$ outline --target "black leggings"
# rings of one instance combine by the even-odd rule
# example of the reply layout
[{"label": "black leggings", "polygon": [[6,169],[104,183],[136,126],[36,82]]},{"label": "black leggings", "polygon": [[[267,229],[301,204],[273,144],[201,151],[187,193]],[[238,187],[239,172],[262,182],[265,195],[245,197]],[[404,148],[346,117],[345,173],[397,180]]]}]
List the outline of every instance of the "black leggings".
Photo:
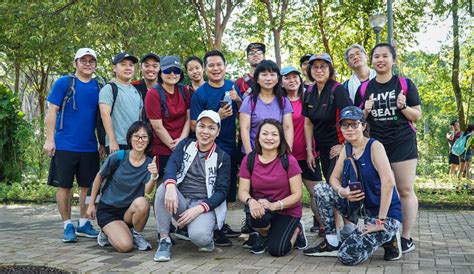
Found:
[{"label": "black leggings", "polygon": [[330,151],[332,146],[330,146],[322,145],[318,144],[318,149],[320,153],[320,159],[322,172],[324,176],[327,183],[329,183],[329,179],[331,175],[337,161],[337,157],[330,159]]},{"label": "black leggings", "polygon": [[289,253],[292,249],[292,245],[290,241],[300,221],[300,218],[274,213],[267,211],[263,217],[258,219],[254,219],[253,217],[250,217],[250,224],[252,228],[264,228],[270,226],[267,243],[267,250],[272,256],[279,257],[283,256]]}]

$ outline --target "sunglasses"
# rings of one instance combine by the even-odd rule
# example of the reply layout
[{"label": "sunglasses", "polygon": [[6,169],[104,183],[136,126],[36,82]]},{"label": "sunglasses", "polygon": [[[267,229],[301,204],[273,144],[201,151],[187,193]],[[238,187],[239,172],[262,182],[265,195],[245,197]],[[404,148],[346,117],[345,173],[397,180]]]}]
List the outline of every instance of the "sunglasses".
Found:
[{"label": "sunglasses", "polygon": [[180,75],[182,71],[180,68],[174,67],[170,67],[172,68],[169,68],[162,70],[162,73],[165,74],[169,74],[174,73],[176,75]]}]

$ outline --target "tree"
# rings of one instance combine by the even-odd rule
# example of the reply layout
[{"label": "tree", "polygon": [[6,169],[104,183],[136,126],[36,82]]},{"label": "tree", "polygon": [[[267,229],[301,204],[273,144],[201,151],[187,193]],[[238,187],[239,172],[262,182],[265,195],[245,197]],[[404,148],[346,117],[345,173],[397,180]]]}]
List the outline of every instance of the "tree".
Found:
[{"label": "tree", "polygon": [[259,0],[265,4],[267,10],[268,16],[271,26],[272,31],[273,33],[274,47],[276,62],[281,67],[281,51],[280,47],[281,33],[284,27],[286,14],[288,9],[289,0],[278,1],[277,12],[275,12],[275,9],[270,1],[271,0]]}]

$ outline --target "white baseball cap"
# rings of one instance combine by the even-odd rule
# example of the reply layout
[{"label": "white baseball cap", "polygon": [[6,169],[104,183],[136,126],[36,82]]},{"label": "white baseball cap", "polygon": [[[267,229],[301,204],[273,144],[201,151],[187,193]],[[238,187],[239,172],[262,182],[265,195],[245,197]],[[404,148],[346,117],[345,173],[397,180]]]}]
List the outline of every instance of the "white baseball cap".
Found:
[{"label": "white baseball cap", "polygon": [[206,117],[211,119],[214,122],[220,127],[221,125],[221,120],[219,115],[217,112],[210,110],[203,110],[198,117],[197,121],[201,120],[201,119]]},{"label": "white baseball cap", "polygon": [[89,55],[97,59],[97,56],[95,51],[89,48],[80,48],[76,53],[74,59],[75,60],[81,58],[86,55]]}]

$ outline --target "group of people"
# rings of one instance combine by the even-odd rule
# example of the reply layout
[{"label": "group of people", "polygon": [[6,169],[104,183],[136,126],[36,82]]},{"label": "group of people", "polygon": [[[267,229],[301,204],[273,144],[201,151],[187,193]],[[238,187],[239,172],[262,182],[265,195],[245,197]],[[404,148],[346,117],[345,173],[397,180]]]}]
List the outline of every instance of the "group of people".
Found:
[{"label": "group of people", "polygon": [[[474,145],[474,138],[471,137],[474,135],[474,124],[469,124],[464,132],[461,132],[460,125],[459,121],[455,120],[450,123],[448,132],[446,136],[449,146],[449,155],[448,159],[449,165],[449,175],[460,178],[465,177],[471,180],[472,176],[472,148]],[[462,149],[458,152],[452,150],[457,140],[459,139]]]},{"label": "group of people", "polygon": [[[190,240],[200,251],[207,252],[214,250],[215,245],[226,246],[232,245],[230,238],[240,236],[226,222],[227,203],[236,202],[237,197],[245,206],[241,232],[250,234],[243,246],[256,255],[267,251],[273,256],[284,256],[294,249],[302,249],[307,256],[337,256],[342,263],[352,265],[365,261],[378,247],[383,246],[386,260],[399,260],[403,253],[416,249],[410,234],[416,220],[418,204],[414,191],[414,181],[418,155],[414,123],[421,118],[421,102],[415,85],[408,79],[391,73],[397,53],[391,44],[379,43],[370,51],[371,69],[367,63],[369,57],[362,46],[354,43],[345,52],[345,60],[354,73],[343,85],[335,81],[335,70],[330,54],[305,54],[300,61],[300,70],[291,66],[280,68],[275,62],[265,59],[266,46],[261,43],[252,43],[245,49],[250,71],[236,81],[225,79],[226,59],[219,50],[207,51],[202,60],[194,55],[185,61],[183,70],[179,56],[159,56],[153,53],[145,54],[140,61],[143,80],[132,81],[139,58],[127,53],[118,53],[113,60],[114,80],[102,86],[93,76],[97,62],[97,52],[88,48],[79,49],[74,58],[75,74],[59,78],[54,84],[48,98],[49,106],[46,117],[47,137],[44,147],[55,167],[51,172],[57,184],[57,203],[64,225],[63,242],[77,242],[76,236],[96,238],[100,246],[112,245],[118,252],[129,252],[135,245],[140,251],[153,248],[142,233],[149,216],[150,204],[143,196],[156,190],[153,205],[159,241],[154,261],[170,261],[173,242],[170,234]],[[302,185],[310,192],[313,225],[310,229],[324,239],[319,245],[309,248],[302,219]],[[80,218],[76,228],[71,220],[70,197],[74,176],[80,189]],[[96,137],[95,130],[101,126],[105,130],[105,140]],[[91,187],[91,201],[87,207],[84,199]],[[97,219],[100,231],[93,229],[90,219]],[[185,72],[191,81],[189,86],[182,84]],[[106,158],[101,167],[100,158]]]}]

